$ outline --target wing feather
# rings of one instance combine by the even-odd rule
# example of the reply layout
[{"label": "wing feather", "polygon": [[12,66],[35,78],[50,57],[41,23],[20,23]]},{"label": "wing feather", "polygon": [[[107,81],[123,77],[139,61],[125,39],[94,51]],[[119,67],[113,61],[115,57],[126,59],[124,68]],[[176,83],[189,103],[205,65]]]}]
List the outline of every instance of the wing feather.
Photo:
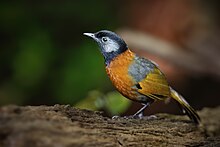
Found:
[{"label": "wing feather", "polygon": [[170,89],[167,81],[164,75],[159,69],[155,67],[155,69],[146,75],[146,76],[143,80],[139,82],[141,89],[138,89],[138,92],[151,98],[157,100],[163,100],[168,97],[170,96]]}]

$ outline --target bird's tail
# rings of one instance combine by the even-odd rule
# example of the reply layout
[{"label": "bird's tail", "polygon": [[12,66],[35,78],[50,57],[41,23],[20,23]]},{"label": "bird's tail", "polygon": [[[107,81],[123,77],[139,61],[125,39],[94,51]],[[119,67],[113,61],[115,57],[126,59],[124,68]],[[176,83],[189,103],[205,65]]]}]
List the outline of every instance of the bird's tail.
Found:
[{"label": "bird's tail", "polygon": [[170,87],[171,95],[171,97],[177,101],[182,107],[183,109],[190,118],[192,120],[197,124],[199,124],[200,120],[200,118],[198,114],[196,112],[188,103],[182,96],[173,89]]}]

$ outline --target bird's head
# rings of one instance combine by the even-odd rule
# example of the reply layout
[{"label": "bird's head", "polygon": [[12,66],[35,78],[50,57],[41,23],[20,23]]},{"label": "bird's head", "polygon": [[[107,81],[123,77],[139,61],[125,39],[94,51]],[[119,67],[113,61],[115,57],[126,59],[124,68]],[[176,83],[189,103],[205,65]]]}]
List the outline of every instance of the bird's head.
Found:
[{"label": "bird's head", "polygon": [[90,37],[97,42],[100,48],[100,50],[104,57],[106,65],[107,65],[116,57],[120,54],[124,52],[128,49],[127,45],[122,38],[115,33],[110,31],[104,30],[94,33],[85,33],[83,34]]}]

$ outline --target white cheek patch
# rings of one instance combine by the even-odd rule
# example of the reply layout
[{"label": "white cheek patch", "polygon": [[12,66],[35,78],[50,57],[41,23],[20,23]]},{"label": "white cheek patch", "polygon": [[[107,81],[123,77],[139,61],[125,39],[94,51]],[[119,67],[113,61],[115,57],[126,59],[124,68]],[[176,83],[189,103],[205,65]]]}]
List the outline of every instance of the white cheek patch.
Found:
[{"label": "white cheek patch", "polygon": [[116,51],[121,47],[119,47],[118,43],[115,42],[111,40],[109,40],[108,43],[107,42],[104,46],[105,52],[112,52]]}]

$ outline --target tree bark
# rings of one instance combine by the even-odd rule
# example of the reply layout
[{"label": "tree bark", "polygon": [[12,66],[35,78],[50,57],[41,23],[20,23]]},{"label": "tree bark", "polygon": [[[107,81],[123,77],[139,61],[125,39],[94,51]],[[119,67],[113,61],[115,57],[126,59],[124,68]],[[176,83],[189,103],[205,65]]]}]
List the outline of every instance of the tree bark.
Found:
[{"label": "tree bark", "polygon": [[185,116],[181,116],[165,114],[157,114],[157,118],[144,117],[143,119],[128,119],[121,117],[114,119],[102,116],[102,112],[97,112],[86,110],[82,110],[66,105],[57,105],[53,106],[26,106],[22,107],[18,106],[5,106],[0,108],[0,146],[19,147],[25,146],[29,147],[40,146],[38,147],[51,146],[61,147],[64,146],[102,146],[106,147],[115,146],[220,146],[220,107],[214,108],[206,108],[199,112],[202,122],[200,126],[195,125]]}]

